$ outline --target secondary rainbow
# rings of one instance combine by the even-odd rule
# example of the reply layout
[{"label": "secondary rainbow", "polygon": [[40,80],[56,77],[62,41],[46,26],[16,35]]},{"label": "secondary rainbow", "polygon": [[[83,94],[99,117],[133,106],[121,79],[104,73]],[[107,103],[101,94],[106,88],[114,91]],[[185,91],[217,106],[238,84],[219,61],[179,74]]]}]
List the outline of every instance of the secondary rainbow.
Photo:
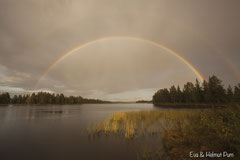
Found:
[{"label": "secondary rainbow", "polygon": [[61,56],[54,61],[41,75],[34,87],[34,89],[38,86],[39,82],[44,78],[51,69],[68,56],[82,48],[96,43],[100,41],[115,39],[126,39],[140,41],[145,42],[160,48],[170,53],[176,57],[180,60],[192,70],[195,74],[201,81],[202,83],[205,79],[204,76],[186,59],[180,55],[180,54],[164,45],[158,42],[142,38],[129,36],[109,36],[111,37],[106,37],[100,38],[81,44],[78,46],[66,52]]}]

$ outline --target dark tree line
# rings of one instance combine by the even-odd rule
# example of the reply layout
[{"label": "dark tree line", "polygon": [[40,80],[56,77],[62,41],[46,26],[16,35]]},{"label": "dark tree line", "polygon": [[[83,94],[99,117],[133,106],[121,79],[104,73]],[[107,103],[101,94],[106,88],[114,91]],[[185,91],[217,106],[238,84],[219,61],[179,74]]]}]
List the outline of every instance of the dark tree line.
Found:
[{"label": "dark tree line", "polygon": [[12,101],[11,100],[9,93],[3,93],[1,94],[0,95],[0,104],[8,104]]},{"label": "dark tree line", "polygon": [[96,99],[89,99],[83,98],[80,96],[66,96],[63,94],[53,94],[45,92],[37,92],[39,93],[35,93],[24,95],[15,95],[11,98],[9,94],[10,93],[4,93],[0,94],[0,104],[41,104],[75,104],[94,103],[109,103],[108,101],[104,101]]},{"label": "dark tree line", "polygon": [[205,81],[201,84],[197,79],[195,84],[188,82],[184,85],[182,91],[179,86],[175,87],[174,85],[168,89],[166,88],[158,90],[154,95],[152,100],[154,104],[169,103],[195,103],[214,104],[235,103],[240,103],[240,83],[232,88],[230,85],[226,90],[224,87],[221,80],[219,79],[215,76],[211,76],[208,81],[209,82]]}]

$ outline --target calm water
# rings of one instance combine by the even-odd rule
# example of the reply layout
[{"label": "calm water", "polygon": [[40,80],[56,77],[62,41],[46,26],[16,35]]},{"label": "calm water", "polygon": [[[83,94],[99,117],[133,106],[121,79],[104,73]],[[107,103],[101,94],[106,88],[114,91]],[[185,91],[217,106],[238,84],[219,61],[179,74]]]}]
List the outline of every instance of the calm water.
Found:
[{"label": "calm water", "polygon": [[0,107],[0,160],[17,160],[21,159],[26,160],[69,160],[73,159],[84,160],[93,160],[97,159],[112,160],[128,160],[132,160],[136,159],[136,149],[141,145],[137,142],[133,142],[130,145],[127,141],[116,138],[105,137],[93,140],[88,137],[86,130],[88,125],[103,119],[116,112],[147,110],[151,110],[155,109],[152,104],[83,104],[85,105],[57,106],[20,106]]}]

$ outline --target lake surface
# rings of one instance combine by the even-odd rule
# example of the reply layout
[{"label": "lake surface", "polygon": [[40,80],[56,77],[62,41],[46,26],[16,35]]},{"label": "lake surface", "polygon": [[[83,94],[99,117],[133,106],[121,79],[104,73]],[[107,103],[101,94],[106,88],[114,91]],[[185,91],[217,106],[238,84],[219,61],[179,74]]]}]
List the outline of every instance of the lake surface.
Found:
[{"label": "lake surface", "polygon": [[73,160],[118,160],[132,160],[136,159],[136,153],[139,146],[141,146],[141,140],[130,143],[123,139],[107,137],[102,137],[94,140],[90,138],[87,133],[86,128],[90,125],[106,118],[110,115],[116,112],[147,110],[160,109],[155,107],[151,104],[85,104],[81,105],[46,106],[18,106],[0,107],[0,159],[3,160]]}]

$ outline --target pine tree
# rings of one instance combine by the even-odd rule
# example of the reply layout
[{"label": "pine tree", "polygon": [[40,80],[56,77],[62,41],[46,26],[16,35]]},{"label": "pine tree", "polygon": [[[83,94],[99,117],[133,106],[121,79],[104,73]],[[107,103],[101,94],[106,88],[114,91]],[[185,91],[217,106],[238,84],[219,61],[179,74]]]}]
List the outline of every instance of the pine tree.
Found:
[{"label": "pine tree", "polygon": [[240,82],[236,87],[235,85],[234,92],[234,102],[240,104]]},{"label": "pine tree", "polygon": [[4,93],[3,92],[0,96],[0,104],[8,104],[12,101],[11,100],[10,96],[8,92]]},{"label": "pine tree", "polygon": [[183,90],[184,100],[186,103],[190,103],[194,102],[194,95],[195,91],[193,83],[189,82],[187,82],[184,86]]},{"label": "pine tree", "polygon": [[182,103],[183,101],[183,94],[178,84],[177,91],[177,101],[178,103]]},{"label": "pine tree", "polygon": [[173,103],[177,103],[178,100],[177,95],[177,90],[175,86],[173,85],[169,90],[170,94],[169,92],[170,96],[170,101]]},{"label": "pine tree", "polygon": [[234,100],[234,93],[232,87],[229,85],[227,89],[227,101],[228,103],[232,103]]},{"label": "pine tree", "polygon": [[60,94],[60,104],[65,104],[65,98],[63,94]]},{"label": "pine tree", "polygon": [[195,88],[194,101],[197,103],[202,103],[203,101],[203,92],[202,87],[201,87],[199,82],[198,79],[196,79]]},{"label": "pine tree", "polygon": [[28,95],[27,101],[26,99],[27,104],[37,104],[37,96],[34,94],[36,93],[32,93],[29,97]]},{"label": "pine tree", "polygon": [[206,82],[205,79],[202,85],[203,91],[203,102],[206,103],[210,103],[211,99],[210,101],[210,94],[208,82]]},{"label": "pine tree", "polygon": [[222,103],[226,102],[226,92],[222,84],[222,81],[215,76],[211,76],[213,77],[209,77],[209,84],[208,82],[210,97],[210,102],[215,103]]}]

